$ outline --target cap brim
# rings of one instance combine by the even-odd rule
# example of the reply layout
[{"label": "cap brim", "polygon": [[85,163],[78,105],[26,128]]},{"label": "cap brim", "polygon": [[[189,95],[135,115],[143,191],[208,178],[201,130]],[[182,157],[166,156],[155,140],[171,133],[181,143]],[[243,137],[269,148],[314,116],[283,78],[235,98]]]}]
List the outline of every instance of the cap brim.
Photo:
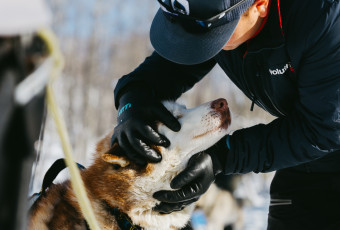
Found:
[{"label": "cap brim", "polygon": [[229,40],[235,29],[240,19],[235,20],[224,25],[213,28],[207,32],[203,33],[195,33],[195,34],[187,32],[180,24],[170,22],[164,15],[161,9],[159,9],[153,20],[150,31],[150,39],[153,46],[157,53],[163,57],[173,62],[181,64],[190,65],[198,64],[206,61],[210,59],[220,52],[225,45]]}]

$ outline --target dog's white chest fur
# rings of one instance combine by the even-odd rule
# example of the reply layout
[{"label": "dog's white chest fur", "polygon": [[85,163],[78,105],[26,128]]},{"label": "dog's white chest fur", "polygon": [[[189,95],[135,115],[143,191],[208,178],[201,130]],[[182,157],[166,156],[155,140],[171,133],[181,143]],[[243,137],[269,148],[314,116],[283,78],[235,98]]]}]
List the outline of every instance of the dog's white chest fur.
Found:
[{"label": "dog's white chest fur", "polygon": [[155,192],[162,190],[171,190],[170,183],[175,176],[185,168],[188,158],[192,155],[188,154],[183,156],[175,152],[169,151],[163,158],[161,162],[154,165],[153,171],[146,177],[139,177],[133,184],[134,189],[132,190],[133,196],[140,202],[128,214],[134,223],[143,225],[148,224],[146,230],[165,230],[184,227],[188,221],[195,206],[191,205],[180,211],[165,215],[152,211],[152,208],[156,206],[160,202],[153,198],[152,197]]}]

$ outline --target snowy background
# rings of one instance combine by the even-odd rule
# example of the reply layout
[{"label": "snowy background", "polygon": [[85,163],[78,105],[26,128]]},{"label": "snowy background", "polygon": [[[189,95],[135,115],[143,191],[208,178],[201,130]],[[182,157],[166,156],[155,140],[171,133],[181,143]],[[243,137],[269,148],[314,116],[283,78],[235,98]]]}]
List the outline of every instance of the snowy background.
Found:
[{"label": "snowy background", "polygon": [[[90,165],[92,159],[91,155],[98,140],[114,127],[117,114],[113,102],[113,88],[121,76],[130,72],[140,64],[153,50],[148,37],[149,29],[153,16],[158,8],[155,0],[102,0],[98,1],[92,0],[49,0],[48,2],[53,14],[53,22],[52,27],[58,36],[62,51],[65,57],[66,65],[62,75],[55,83],[55,90],[58,102],[66,122],[76,161],[86,166]],[[273,118],[255,105],[254,111],[250,112],[251,103],[230,81],[219,67],[215,67],[208,76],[180,98],[179,102],[191,107],[222,97],[227,99],[231,109],[233,117],[231,130],[235,130],[256,124],[270,122]],[[238,198],[246,200],[244,208],[244,230],[265,230],[269,199],[268,192],[272,174],[248,174],[241,177],[234,195]],[[59,139],[54,125],[48,115],[42,144],[34,167],[29,195],[40,190],[43,176],[52,163],[63,156]],[[62,180],[67,176],[67,172],[63,172],[57,180]]]}]

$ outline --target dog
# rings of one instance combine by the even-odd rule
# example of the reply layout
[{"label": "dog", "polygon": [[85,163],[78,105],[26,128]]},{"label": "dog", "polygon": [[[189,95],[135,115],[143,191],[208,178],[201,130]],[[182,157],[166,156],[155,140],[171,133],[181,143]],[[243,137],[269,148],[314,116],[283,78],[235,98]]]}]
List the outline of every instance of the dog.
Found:
[{"label": "dog", "polygon": [[[111,148],[110,143],[112,132],[99,141],[96,147],[93,164],[81,172],[85,187],[96,217],[101,229],[108,229],[121,230],[121,225],[119,221],[123,215],[133,226],[139,226],[139,229],[152,230],[174,230],[183,228],[189,220],[194,209],[194,204],[187,206],[183,210],[164,215],[152,210],[160,202],[152,197],[155,192],[161,190],[171,190],[170,183],[174,177],[184,170],[189,160],[193,155],[210,147],[227,134],[231,121],[230,111],[226,99],[218,99],[187,110],[185,106],[169,101],[163,102],[164,106],[177,118],[181,125],[181,131],[174,132],[161,123],[157,123],[157,131],[168,138],[171,144],[166,148],[159,146],[151,146],[162,154],[162,161],[158,163],[149,163],[145,166],[139,166],[130,161],[116,142]],[[84,230],[88,229],[69,180],[59,184],[54,184],[48,188],[45,194],[39,197],[30,210],[29,230],[67,230],[71,229]],[[120,213],[117,218],[117,209]]]}]

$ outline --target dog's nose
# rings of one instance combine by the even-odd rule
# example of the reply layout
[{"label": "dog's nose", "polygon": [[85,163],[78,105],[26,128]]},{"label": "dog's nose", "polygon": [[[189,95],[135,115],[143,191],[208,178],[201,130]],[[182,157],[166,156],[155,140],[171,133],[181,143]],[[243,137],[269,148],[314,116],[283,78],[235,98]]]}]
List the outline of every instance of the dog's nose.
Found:
[{"label": "dog's nose", "polygon": [[219,112],[222,112],[227,110],[228,108],[228,104],[226,100],[222,98],[218,99],[212,102],[211,104],[211,108]]}]

